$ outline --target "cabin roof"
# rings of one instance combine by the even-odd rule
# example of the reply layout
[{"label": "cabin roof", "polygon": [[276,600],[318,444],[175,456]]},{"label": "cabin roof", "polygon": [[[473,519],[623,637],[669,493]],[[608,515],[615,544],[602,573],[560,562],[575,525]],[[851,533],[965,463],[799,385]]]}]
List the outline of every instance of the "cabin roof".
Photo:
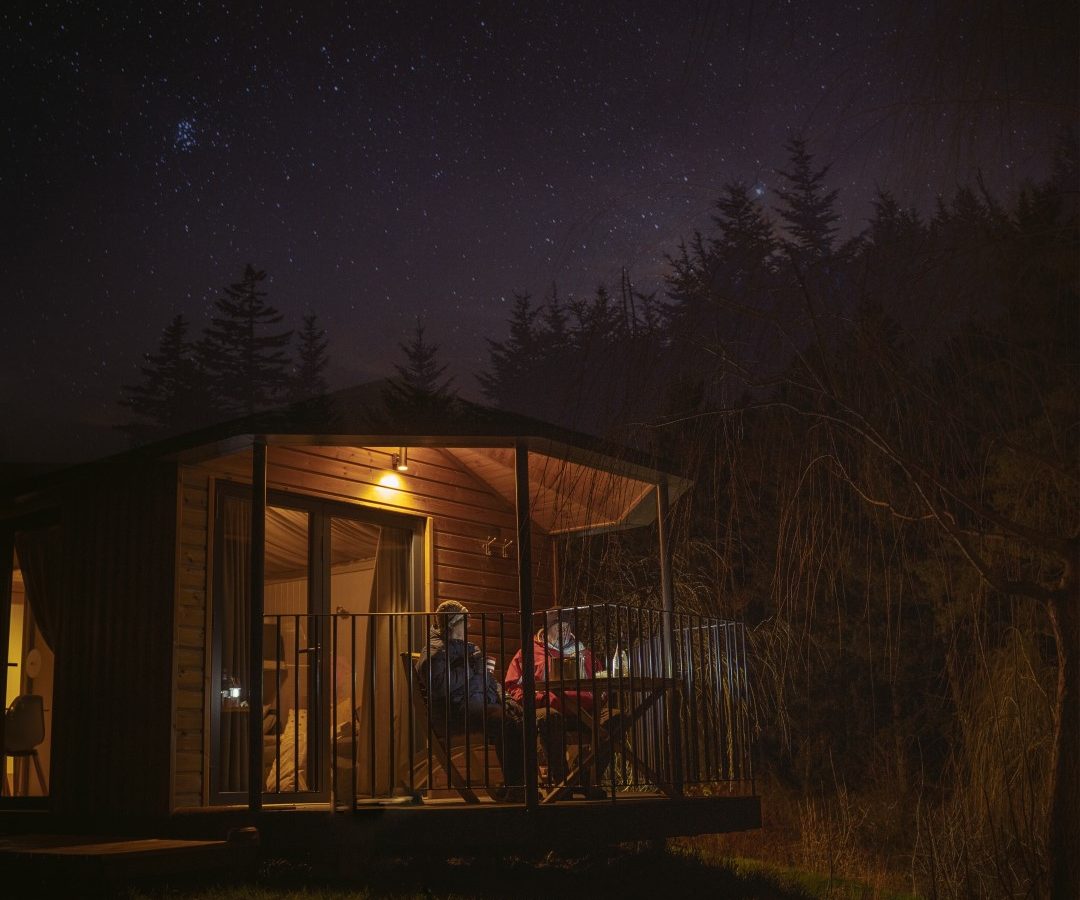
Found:
[{"label": "cabin roof", "polygon": [[326,397],[230,420],[161,440],[100,460],[73,466],[0,488],[0,516],[11,517],[46,502],[50,487],[118,467],[157,460],[194,464],[247,449],[259,437],[269,446],[288,445],[398,447],[439,447],[451,453],[460,463],[513,505],[515,486],[514,447],[521,442],[529,451],[532,518],[538,526],[552,533],[609,530],[649,524],[655,517],[654,485],[666,480],[672,503],[691,485],[671,464],[622,445],[526,416],[458,399],[444,409],[389,412],[381,398],[386,382],[374,382],[334,392]]}]

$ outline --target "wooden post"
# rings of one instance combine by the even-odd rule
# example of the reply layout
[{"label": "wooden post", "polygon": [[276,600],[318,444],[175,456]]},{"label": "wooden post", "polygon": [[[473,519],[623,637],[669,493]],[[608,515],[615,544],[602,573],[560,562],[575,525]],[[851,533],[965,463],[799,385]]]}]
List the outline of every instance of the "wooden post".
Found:
[{"label": "wooden post", "polygon": [[248,680],[249,743],[248,766],[248,805],[252,812],[260,811],[262,806],[263,708],[263,626],[265,571],[265,523],[267,500],[267,446],[265,437],[257,436],[252,445],[252,500],[251,505],[249,637],[250,653]]},{"label": "wooden post", "polygon": [[535,685],[533,654],[532,625],[533,602],[531,566],[531,527],[528,449],[525,440],[515,441],[515,490],[517,525],[519,603],[522,658],[524,773],[526,809],[532,810],[538,809]]},{"label": "wooden post", "polygon": [[669,498],[667,480],[663,478],[656,487],[658,539],[661,588],[663,613],[663,638],[666,658],[665,673],[666,677],[678,677],[678,667],[674,658],[673,617],[674,607],[672,566],[670,540],[668,532]]},{"label": "wooden post", "polygon": [[[672,552],[669,530],[669,495],[667,479],[658,481],[656,490],[658,539],[663,615],[663,636],[666,677],[681,679],[683,674],[676,653],[676,644],[674,632],[674,597],[672,567]],[[681,706],[682,694],[681,685],[671,692],[671,699],[667,706],[667,721],[671,753],[673,789],[676,796],[681,796],[683,787]]]}]

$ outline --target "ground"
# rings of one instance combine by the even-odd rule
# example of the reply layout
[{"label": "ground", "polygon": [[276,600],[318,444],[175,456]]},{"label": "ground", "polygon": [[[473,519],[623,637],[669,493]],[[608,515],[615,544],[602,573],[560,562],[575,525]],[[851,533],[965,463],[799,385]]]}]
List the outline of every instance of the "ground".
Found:
[{"label": "ground", "polygon": [[764,900],[804,900],[816,897],[842,898],[884,897],[866,886],[851,882],[839,882],[789,870],[772,869],[744,860],[713,858],[685,846],[627,845],[580,856],[548,856],[538,859],[492,857],[439,860],[393,859],[337,864],[334,874],[323,864],[310,860],[263,860],[255,874],[228,884],[141,887],[120,892],[130,900],[310,900],[359,900],[363,898],[527,898],[535,897],[581,898],[658,898],[687,897],[760,898]]}]

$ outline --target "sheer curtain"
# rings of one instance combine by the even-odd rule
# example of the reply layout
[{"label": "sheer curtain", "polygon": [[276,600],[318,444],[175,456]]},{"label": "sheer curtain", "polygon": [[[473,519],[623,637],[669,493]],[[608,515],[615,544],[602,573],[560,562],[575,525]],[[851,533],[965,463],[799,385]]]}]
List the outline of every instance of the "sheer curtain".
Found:
[{"label": "sheer curtain", "polygon": [[[408,649],[407,639],[410,622],[407,616],[373,616],[366,643],[358,647],[358,658],[365,661],[360,695],[362,735],[358,776],[360,792],[374,796],[390,796],[397,786],[408,784],[412,753],[408,743],[408,689],[399,655]],[[383,526],[375,568],[371,604],[373,613],[408,612],[411,608],[410,583],[409,577],[411,534],[403,529]],[[374,736],[374,785],[371,776],[371,737]]]},{"label": "sheer curtain", "polygon": [[57,568],[62,550],[60,525],[16,533],[15,542],[19,566],[24,580],[28,602],[33,611],[35,622],[50,649],[56,654],[61,600],[58,588]]}]

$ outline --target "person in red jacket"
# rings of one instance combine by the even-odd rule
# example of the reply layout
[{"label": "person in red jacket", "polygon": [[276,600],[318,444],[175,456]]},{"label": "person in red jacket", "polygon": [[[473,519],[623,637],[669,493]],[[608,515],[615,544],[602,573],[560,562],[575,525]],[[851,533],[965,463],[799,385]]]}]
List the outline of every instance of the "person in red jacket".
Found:
[{"label": "person in red jacket", "polygon": [[[545,611],[545,626],[535,634],[531,651],[535,688],[537,729],[547,756],[551,784],[559,784],[567,779],[566,735],[568,731],[581,730],[583,726],[578,710],[591,714],[597,705],[591,689],[593,677],[600,671],[590,650],[577,640],[573,633],[569,613],[558,608]],[[566,797],[580,791],[589,799],[603,799],[607,795],[598,785],[610,761],[610,741],[603,741],[595,757],[597,785],[590,787],[589,770],[583,770],[577,777],[575,785],[564,789],[561,796]],[[504,681],[505,694],[520,703],[524,699],[523,680],[525,658],[520,649],[510,662]],[[547,690],[544,685],[550,680],[579,680],[582,688]],[[607,711],[600,695],[600,724],[610,733],[617,710]]]}]

